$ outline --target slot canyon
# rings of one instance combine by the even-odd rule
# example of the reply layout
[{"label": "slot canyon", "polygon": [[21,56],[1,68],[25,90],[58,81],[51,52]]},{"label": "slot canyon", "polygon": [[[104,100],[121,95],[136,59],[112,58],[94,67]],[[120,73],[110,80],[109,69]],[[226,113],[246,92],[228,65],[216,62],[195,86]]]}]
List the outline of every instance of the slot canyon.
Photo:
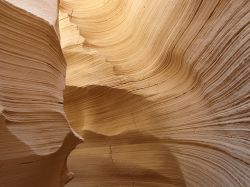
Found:
[{"label": "slot canyon", "polygon": [[181,187],[250,187],[250,0],[244,0],[19,0],[0,0],[0,187]]}]

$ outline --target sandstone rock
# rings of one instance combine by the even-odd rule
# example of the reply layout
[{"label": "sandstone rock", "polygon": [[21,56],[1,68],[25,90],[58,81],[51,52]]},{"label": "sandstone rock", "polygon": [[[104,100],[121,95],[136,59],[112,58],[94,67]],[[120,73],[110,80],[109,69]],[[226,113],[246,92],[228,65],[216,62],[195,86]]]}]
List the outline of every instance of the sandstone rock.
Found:
[{"label": "sandstone rock", "polygon": [[[102,0],[63,0],[59,1],[3,0],[0,4],[0,170],[0,187],[56,187],[62,186],[75,176],[66,186],[71,187],[90,187],[145,186],[149,187],[182,186],[224,186],[231,187],[240,186],[247,187],[250,183],[250,87],[249,83],[250,45],[250,0],[213,0],[209,1],[191,0],[116,0],[112,1]],[[70,154],[77,144],[83,141],[80,135],[86,140]]]},{"label": "sandstone rock", "polygon": [[[250,182],[250,133],[249,72],[250,28],[249,24],[250,16],[250,2],[242,0],[220,1],[216,0],[208,1],[171,0],[139,1],[113,1],[97,0],[93,1],[71,0],[62,0],[60,6],[62,12],[69,15],[67,20],[72,26],[82,39],[81,44],[72,41],[70,45],[62,47],[68,65],[67,69],[65,99],[65,110],[71,125],[77,132],[85,137],[85,143],[79,146],[70,156],[69,165],[77,177],[66,186],[71,187],[86,186],[90,187],[99,186],[230,186],[249,186]],[[60,26],[60,30],[64,32],[64,24]]]},{"label": "sandstone rock", "polygon": [[[27,1],[0,1],[0,105],[0,187],[56,187],[62,186],[71,178],[71,174],[67,171],[66,160],[68,155],[75,146],[82,141],[71,129],[68,124],[63,108],[63,90],[65,86],[65,76],[66,64],[60,46],[59,38],[56,32],[57,9],[53,6],[48,9],[49,1],[37,3],[31,0]],[[46,13],[42,9],[45,5],[48,18],[39,13]]]}]

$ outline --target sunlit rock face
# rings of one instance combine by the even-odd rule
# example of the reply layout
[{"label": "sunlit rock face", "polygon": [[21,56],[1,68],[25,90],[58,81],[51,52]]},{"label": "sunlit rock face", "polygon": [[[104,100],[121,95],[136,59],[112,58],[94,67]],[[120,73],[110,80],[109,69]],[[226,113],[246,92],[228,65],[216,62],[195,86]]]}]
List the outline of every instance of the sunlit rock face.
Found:
[{"label": "sunlit rock face", "polygon": [[[250,183],[250,63],[250,0],[244,0],[60,0],[45,0],[41,1],[27,0],[0,0],[0,187],[61,187],[65,185],[69,187],[151,187],[186,186],[194,187],[205,186],[248,187]],[[85,139],[85,143],[81,144],[70,154],[77,144],[83,141],[80,136]],[[75,172],[75,178],[69,182],[73,176]]]},{"label": "sunlit rock face", "polygon": [[250,180],[250,105],[249,100],[250,28],[249,24],[250,16],[250,0],[213,0],[209,1],[189,0],[157,0],[153,1],[141,0],[116,0],[112,1],[102,0],[62,0],[60,6],[61,13],[59,21],[63,51],[67,64],[65,99],[65,111],[72,127],[85,138],[85,143],[80,145],[71,155],[68,162],[70,169],[74,172],[76,177],[66,186],[71,187],[89,186],[87,187],[105,186],[250,186]]}]

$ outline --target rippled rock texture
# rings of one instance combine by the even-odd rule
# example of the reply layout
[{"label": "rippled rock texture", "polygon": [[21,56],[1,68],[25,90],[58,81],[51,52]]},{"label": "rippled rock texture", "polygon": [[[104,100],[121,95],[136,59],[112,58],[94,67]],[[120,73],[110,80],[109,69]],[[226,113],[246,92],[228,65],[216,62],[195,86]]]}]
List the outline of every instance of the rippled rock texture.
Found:
[{"label": "rippled rock texture", "polygon": [[[0,4],[0,115],[0,186],[7,187],[52,187],[63,186],[72,176],[67,167],[75,173],[75,178],[65,186],[70,187],[113,187],[123,186],[130,187],[203,186],[250,187],[250,34],[250,0],[61,0],[60,4],[51,0],[40,1],[24,0],[2,0]],[[70,155],[66,164],[67,157],[72,149],[81,142],[79,135],[85,138],[85,143],[79,145]],[[74,133],[69,124],[78,134]],[[59,6],[59,19],[57,12]]]},{"label": "rippled rock texture", "polygon": [[43,2],[34,2],[33,0],[19,1],[5,1],[0,1],[0,187],[62,187],[73,175],[67,170],[66,159],[68,155],[81,140],[74,134],[70,128],[63,109],[63,90],[65,86],[65,77],[66,65],[56,32],[57,10],[57,2],[48,0]]}]

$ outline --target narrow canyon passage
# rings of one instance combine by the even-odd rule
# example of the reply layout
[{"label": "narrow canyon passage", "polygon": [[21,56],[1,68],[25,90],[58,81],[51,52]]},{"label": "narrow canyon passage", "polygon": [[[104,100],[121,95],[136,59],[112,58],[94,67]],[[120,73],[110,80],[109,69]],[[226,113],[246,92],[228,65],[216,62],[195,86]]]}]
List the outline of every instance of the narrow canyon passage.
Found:
[{"label": "narrow canyon passage", "polygon": [[172,186],[205,187],[250,187],[250,35],[250,0],[244,0],[45,0],[41,1],[27,0],[0,0],[0,187],[168,187]]}]

